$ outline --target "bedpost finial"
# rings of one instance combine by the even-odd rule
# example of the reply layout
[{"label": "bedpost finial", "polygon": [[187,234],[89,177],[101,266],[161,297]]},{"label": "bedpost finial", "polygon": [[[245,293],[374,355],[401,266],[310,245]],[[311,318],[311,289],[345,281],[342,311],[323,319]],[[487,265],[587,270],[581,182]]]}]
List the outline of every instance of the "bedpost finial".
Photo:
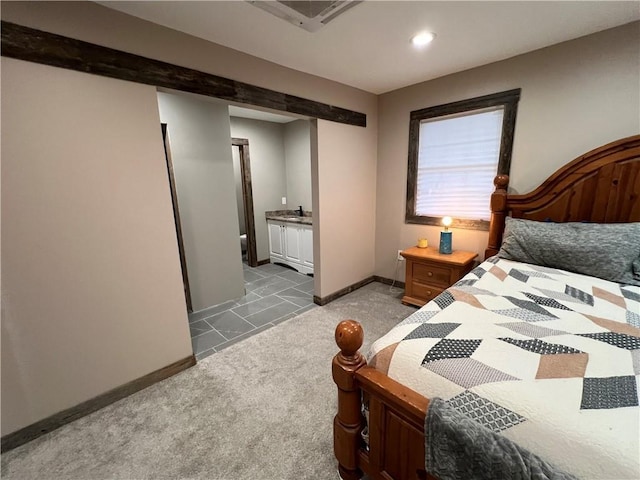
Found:
[{"label": "bedpost finial", "polygon": [[497,188],[501,189],[505,189],[508,185],[509,181],[509,176],[504,174],[498,174],[494,179],[494,184]]},{"label": "bedpost finial", "polygon": [[342,354],[348,357],[355,355],[362,345],[364,338],[364,333],[360,323],[354,320],[344,320],[337,325],[335,332],[335,340],[340,349]]}]

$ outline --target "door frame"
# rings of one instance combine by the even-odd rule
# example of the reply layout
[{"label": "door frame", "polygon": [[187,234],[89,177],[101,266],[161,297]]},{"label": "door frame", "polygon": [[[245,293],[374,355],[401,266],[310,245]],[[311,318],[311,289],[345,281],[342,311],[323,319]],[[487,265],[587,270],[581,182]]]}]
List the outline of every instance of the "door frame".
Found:
[{"label": "door frame", "polygon": [[247,262],[250,267],[258,267],[254,212],[251,173],[249,147],[249,140],[244,138],[231,138],[232,146],[239,146],[239,153],[241,172],[241,178],[245,224],[245,229],[247,237]]},{"label": "door frame", "polygon": [[193,311],[188,276],[186,259],[179,211],[176,185],[173,165],[169,141],[168,131],[168,127],[166,123],[161,123],[162,134],[170,188],[176,231],[184,289],[187,310],[189,313]]}]

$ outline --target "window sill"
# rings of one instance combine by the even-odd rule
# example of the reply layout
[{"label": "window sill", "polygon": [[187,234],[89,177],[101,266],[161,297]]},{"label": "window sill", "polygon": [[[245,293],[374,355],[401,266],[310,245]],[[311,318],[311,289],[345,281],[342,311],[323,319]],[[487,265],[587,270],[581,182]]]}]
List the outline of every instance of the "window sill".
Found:
[{"label": "window sill", "polygon": [[[471,230],[489,231],[489,221],[481,220],[458,219],[454,218],[450,228],[466,229]],[[442,227],[442,217],[433,217],[423,216],[407,215],[405,218],[405,224],[416,224],[437,226]]]}]

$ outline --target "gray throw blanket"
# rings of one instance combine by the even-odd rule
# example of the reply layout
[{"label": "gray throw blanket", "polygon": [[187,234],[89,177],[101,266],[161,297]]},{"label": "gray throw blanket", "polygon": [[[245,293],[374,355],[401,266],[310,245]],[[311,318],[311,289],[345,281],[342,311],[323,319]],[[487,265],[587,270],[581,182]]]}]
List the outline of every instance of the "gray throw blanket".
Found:
[{"label": "gray throw blanket", "polygon": [[530,452],[522,448],[507,438],[492,431],[451,407],[447,402],[439,398],[434,398],[430,402],[425,421],[425,463],[427,472],[443,480],[494,480],[499,479],[522,480],[575,480],[575,477],[560,471]]}]

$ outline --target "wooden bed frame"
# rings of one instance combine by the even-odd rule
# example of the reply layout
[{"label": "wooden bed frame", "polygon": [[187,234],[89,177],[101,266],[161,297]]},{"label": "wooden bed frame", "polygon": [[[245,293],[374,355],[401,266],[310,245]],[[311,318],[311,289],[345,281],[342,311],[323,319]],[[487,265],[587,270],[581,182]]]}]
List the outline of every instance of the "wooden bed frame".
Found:
[{"label": "wooden bed frame", "polygon": [[[333,359],[332,368],[333,379],[338,388],[338,411],[334,421],[334,449],[341,477],[346,480],[356,480],[366,474],[372,479],[435,479],[425,469],[424,422],[429,400],[423,396],[393,380],[383,373],[367,365],[364,356],[359,353],[364,337],[361,325],[353,320],[346,320],[337,325],[335,338],[340,351]],[[491,198],[491,216],[488,247],[485,252],[485,258],[496,254],[500,248],[506,216],[536,220],[551,220],[556,222],[587,221],[601,223],[640,222],[640,134],[613,142],[584,154],[560,169],[533,191],[524,195],[511,195],[507,193],[508,177],[500,174],[494,181],[496,188]],[[361,439],[361,432],[365,425],[362,410],[363,397],[369,404],[369,450]]]}]

